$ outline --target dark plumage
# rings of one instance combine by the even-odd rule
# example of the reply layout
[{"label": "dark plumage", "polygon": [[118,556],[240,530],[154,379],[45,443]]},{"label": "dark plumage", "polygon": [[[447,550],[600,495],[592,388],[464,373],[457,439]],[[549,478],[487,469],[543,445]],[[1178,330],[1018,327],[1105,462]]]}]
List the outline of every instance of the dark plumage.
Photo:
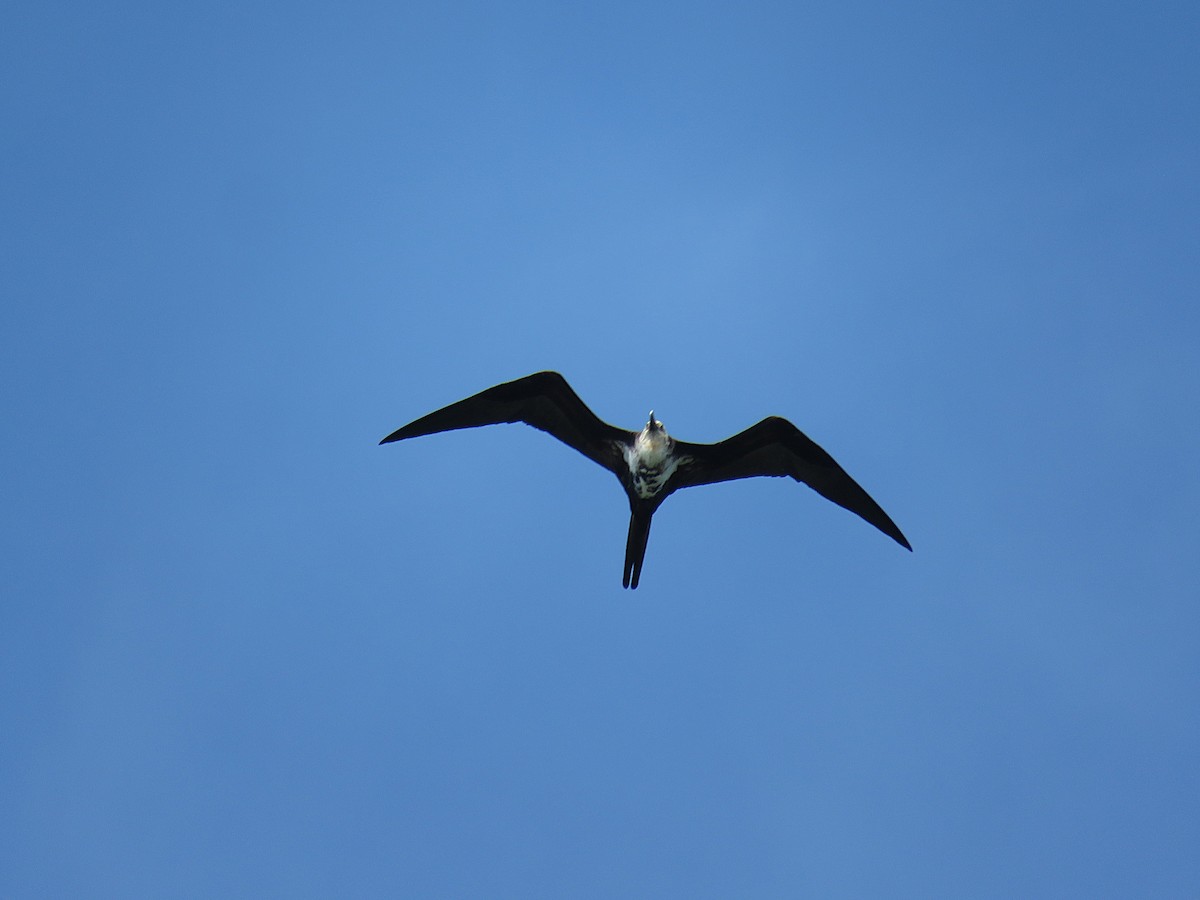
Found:
[{"label": "dark plumage", "polygon": [[911,551],[911,545],[888,515],[825,451],[785,419],[771,416],[738,434],[716,444],[696,444],[672,439],[653,415],[640,433],[624,430],[603,422],[588,408],[559,373],[542,372],[496,386],[417,419],[382,439],[381,444],[434,433],[493,424],[524,422],[561,440],[616,475],[629,497],[631,512],[623,580],[624,587],[637,588],[653,514],[668,495],[681,488],[758,476],[787,476],[805,483],[831,501],[856,514]]}]

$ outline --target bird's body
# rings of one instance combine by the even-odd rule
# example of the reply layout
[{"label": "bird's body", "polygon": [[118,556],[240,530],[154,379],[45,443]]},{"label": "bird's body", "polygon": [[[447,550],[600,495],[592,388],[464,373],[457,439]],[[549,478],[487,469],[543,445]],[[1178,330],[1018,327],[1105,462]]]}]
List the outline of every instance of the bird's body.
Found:
[{"label": "bird's body", "polygon": [[674,453],[674,442],[666,432],[661,422],[655,421],[651,410],[649,425],[635,436],[632,445],[621,447],[628,469],[633,491],[641,500],[650,500],[664,490],[680,465],[688,465],[691,459]]},{"label": "bird's body", "polygon": [[416,420],[381,440],[386,443],[444,431],[522,421],[557,438],[617,475],[628,497],[631,511],[623,583],[628,589],[638,586],[652,515],[666,498],[679,488],[757,476],[788,476],[804,482],[830,500],[855,513],[911,551],[911,545],[884,511],[829,455],[786,420],[773,416],[726,440],[713,444],[695,444],[674,440],[651,412],[647,425],[637,433],[606,424],[593,414],[557,372],[542,372],[496,386]]}]

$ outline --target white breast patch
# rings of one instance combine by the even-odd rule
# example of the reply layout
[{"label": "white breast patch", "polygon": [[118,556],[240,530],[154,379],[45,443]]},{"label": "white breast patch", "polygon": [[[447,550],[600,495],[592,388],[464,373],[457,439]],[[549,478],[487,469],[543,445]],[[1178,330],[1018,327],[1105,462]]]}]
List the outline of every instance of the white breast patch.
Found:
[{"label": "white breast patch", "polygon": [[666,441],[644,440],[640,434],[633,447],[625,450],[624,454],[629,470],[634,490],[640,499],[650,499],[657,495],[667,484],[681,462],[687,461],[687,458],[676,456],[672,454]]}]

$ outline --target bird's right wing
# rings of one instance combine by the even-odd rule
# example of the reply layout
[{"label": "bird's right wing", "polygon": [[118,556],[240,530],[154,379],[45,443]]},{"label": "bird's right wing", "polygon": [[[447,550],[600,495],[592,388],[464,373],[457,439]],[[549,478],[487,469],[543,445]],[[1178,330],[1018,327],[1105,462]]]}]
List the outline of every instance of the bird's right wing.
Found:
[{"label": "bird's right wing", "polygon": [[787,420],[779,417],[769,417],[740,433],[716,444],[698,444],[676,441],[677,452],[690,458],[690,462],[681,466],[672,479],[672,489],[758,476],[787,476],[805,483],[829,500],[856,514],[911,551],[911,546],[900,530],[879,505],[841,467],[830,455]]},{"label": "bird's right wing", "polygon": [[494,424],[523,422],[550,434],[611,471],[617,472],[622,459],[617,443],[630,441],[634,434],[603,422],[587,407],[561,375],[555,372],[541,372],[490,388],[417,419],[384,438],[381,444],[434,433]]}]

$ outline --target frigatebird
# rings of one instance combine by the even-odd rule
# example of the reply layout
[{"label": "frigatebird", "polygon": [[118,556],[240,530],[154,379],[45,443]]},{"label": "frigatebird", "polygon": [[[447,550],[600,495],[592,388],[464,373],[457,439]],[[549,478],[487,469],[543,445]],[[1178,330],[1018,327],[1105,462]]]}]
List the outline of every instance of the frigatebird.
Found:
[{"label": "frigatebird", "polygon": [[651,410],[648,423],[638,432],[624,430],[603,422],[583,402],[561,374],[547,370],[490,388],[411,422],[379,441],[383,444],[435,433],[495,424],[523,422],[553,436],[616,475],[628,497],[631,511],[622,587],[637,589],[653,514],[670,494],[681,488],[758,476],[788,476],[808,485],[829,500],[854,513],[911,551],[911,545],[885,511],[849,476],[831,456],[786,419],[772,416],[725,440],[710,445],[674,440]]}]

